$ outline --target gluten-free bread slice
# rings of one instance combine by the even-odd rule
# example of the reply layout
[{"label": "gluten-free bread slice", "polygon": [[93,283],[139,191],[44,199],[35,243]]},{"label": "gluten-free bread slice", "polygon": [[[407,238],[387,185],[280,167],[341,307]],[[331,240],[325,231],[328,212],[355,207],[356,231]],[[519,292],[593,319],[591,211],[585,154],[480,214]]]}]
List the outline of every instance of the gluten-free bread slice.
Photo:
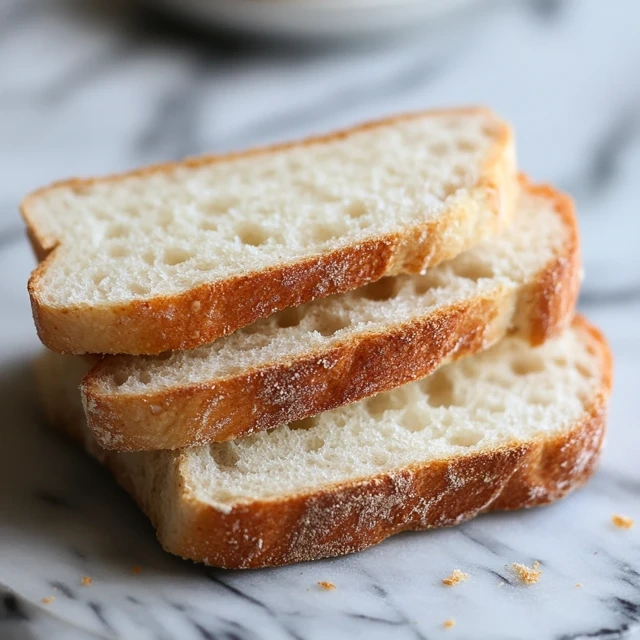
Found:
[{"label": "gluten-free bread slice", "polygon": [[576,221],[570,199],[548,187],[534,187],[523,181],[514,224],[502,235],[420,275],[389,277],[354,291],[311,302],[264,319],[204,347],[156,356],[110,356],[98,362],[81,384],[89,426],[102,447],[119,450],[171,449],[232,439],[326,411],[425,376],[445,362],[486,349],[509,332],[516,332],[534,345],[562,331],[571,321],[580,279],[580,263]]},{"label": "gluten-free bread slice", "polygon": [[313,418],[235,441],[176,451],[121,453],[99,450],[87,428],[77,386],[86,365],[81,358],[48,353],[39,363],[40,389],[51,424],[80,441],[110,468],[118,482],[134,497],[156,527],[159,540],[167,551],[192,560],[229,568],[273,566],[343,554],[363,549],[399,531],[457,524],[484,511],[530,507],[551,502],[584,483],[594,470],[603,437],[612,370],[611,355],[602,336],[580,318],[565,333],[535,349],[516,337],[506,338],[490,350],[445,366],[427,378]]},{"label": "gluten-free bread slice", "polygon": [[508,125],[484,109],[455,109],[397,117],[302,142],[218,157],[204,157],[95,180],[68,180],[37,191],[23,200],[22,211],[35,252],[43,261],[30,278],[29,290],[37,332],[46,346],[58,352],[151,354],[200,346],[281,309],[364,285],[387,275],[418,272],[458,254],[499,232],[511,218],[516,195],[514,146]]}]

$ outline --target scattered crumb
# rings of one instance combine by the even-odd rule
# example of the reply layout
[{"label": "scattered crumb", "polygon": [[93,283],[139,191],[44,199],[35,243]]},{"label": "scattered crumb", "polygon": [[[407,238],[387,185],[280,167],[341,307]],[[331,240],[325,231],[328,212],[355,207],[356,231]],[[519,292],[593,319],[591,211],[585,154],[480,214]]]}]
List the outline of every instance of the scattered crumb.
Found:
[{"label": "scattered crumb", "polygon": [[444,621],[443,626],[445,628],[452,628],[454,625],[455,627],[455,620],[451,618]]},{"label": "scattered crumb", "polygon": [[332,582],[324,581],[320,581],[316,584],[322,589],[328,591],[334,590],[336,588],[334,584]]},{"label": "scattered crumb", "polygon": [[612,515],[612,522],[616,527],[624,529],[630,529],[634,526],[634,522],[632,518],[617,514]]},{"label": "scattered crumb", "polygon": [[579,582],[575,584],[575,587],[579,588],[583,586],[582,583]]},{"label": "scattered crumb", "polygon": [[82,586],[88,586],[92,584],[92,578],[88,576],[85,576],[81,578],[81,582]]},{"label": "scattered crumb", "polygon": [[449,586],[453,586],[461,582],[465,581],[469,578],[469,574],[464,573],[459,569],[455,569],[449,577],[441,579],[443,584]]},{"label": "scattered crumb", "polygon": [[141,573],[142,569],[143,568],[139,565],[134,565],[131,570],[131,572],[133,575],[137,575]]},{"label": "scattered crumb", "polygon": [[497,586],[499,587],[503,587],[505,584],[505,582],[504,581],[500,581]]},{"label": "scattered crumb", "polygon": [[42,599],[42,603],[45,603],[43,604],[48,605],[55,601],[55,596],[50,596],[48,597],[43,597]]},{"label": "scattered crumb", "polygon": [[512,567],[522,581],[527,584],[533,584],[538,582],[542,573],[539,569],[540,563],[535,561],[532,568],[519,563],[513,563]]}]

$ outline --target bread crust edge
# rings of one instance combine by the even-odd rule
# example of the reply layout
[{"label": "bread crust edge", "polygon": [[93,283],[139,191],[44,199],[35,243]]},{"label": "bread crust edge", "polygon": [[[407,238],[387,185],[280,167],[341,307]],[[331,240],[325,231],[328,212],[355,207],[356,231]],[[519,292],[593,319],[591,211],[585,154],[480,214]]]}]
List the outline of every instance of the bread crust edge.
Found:
[{"label": "bread crust edge", "polygon": [[[417,272],[451,258],[500,231],[512,219],[517,191],[514,144],[511,129],[486,109],[463,108],[409,114],[380,120],[330,134],[292,143],[261,148],[224,156],[207,156],[154,166],[132,172],[96,179],[62,181],[36,191],[22,201],[21,210],[35,254],[42,261],[31,275],[28,285],[33,317],[39,337],[48,348],[59,353],[105,353],[156,354],[169,350],[185,350],[204,344],[284,308],[298,305],[316,298],[351,290],[387,275]],[[321,254],[258,272],[196,286],[181,293],[117,304],[53,306],[43,301],[40,291],[42,276],[53,267],[57,252],[65,250],[57,239],[40,233],[30,213],[31,203],[49,189],[83,186],[171,170],[178,166],[195,166],[344,138],[354,133],[410,118],[469,112],[486,113],[495,119],[497,141],[470,196],[465,198],[453,196],[446,213],[436,221],[409,227],[402,232],[381,235],[356,244],[327,251]],[[453,238],[445,232],[453,227],[457,230]]]},{"label": "bread crust edge", "polygon": [[[219,567],[236,569],[275,566],[341,555],[370,547],[399,532],[455,525],[487,511],[528,508],[556,501],[584,484],[595,471],[606,427],[606,410],[612,384],[612,355],[602,334],[581,317],[576,317],[573,324],[599,356],[602,382],[587,401],[582,417],[568,430],[530,441],[420,464],[284,499],[258,500],[223,508],[204,503],[190,490],[185,454],[181,451],[138,454],[120,454],[102,450],[86,437],[81,408],[71,411],[57,395],[50,397],[47,409],[52,426],[76,440],[111,470],[118,483],[131,495],[156,527],[158,539],[166,550],[183,558]],[[154,480],[149,489],[143,489],[131,473],[127,460],[132,455],[149,456]]]},{"label": "bread crust edge", "polygon": [[254,501],[244,505],[236,505],[228,513],[202,502],[189,491],[181,452],[171,453],[174,489],[181,497],[169,522],[162,505],[141,494],[117,468],[117,456],[107,455],[107,465],[115,461],[114,472],[119,482],[133,496],[157,528],[157,535],[165,550],[184,558],[218,567],[239,569],[277,566],[346,554],[370,547],[397,533],[459,524],[481,513],[497,510],[513,510],[543,505],[557,500],[585,484],[596,468],[606,427],[606,409],[612,383],[612,357],[604,337],[581,317],[573,324],[587,334],[587,338],[600,355],[602,363],[602,379],[600,387],[589,401],[582,417],[572,428],[549,437],[448,459],[429,462],[287,499]]}]

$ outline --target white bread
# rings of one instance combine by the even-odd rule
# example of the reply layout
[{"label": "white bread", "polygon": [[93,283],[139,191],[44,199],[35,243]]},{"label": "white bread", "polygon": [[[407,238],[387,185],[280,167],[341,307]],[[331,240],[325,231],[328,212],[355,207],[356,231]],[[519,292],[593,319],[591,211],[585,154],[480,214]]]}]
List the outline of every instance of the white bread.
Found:
[{"label": "white bread", "polygon": [[460,109],[401,116],[302,142],[220,157],[204,157],[95,180],[68,180],[37,191],[23,200],[22,211],[35,252],[43,261],[30,278],[29,291],[38,334],[46,346],[58,352],[155,354],[171,349],[186,349],[205,344],[278,310],[366,284],[387,275],[419,271],[454,256],[500,231],[511,217],[516,194],[515,155],[510,127],[486,109]]},{"label": "white bread", "polygon": [[535,345],[562,331],[571,321],[580,281],[580,261],[576,221],[571,200],[549,187],[535,187],[523,182],[514,224],[500,236],[420,275],[387,278],[362,288],[286,310],[200,348],[156,356],[110,356],[98,362],[85,378],[82,386],[88,423],[101,447],[123,450],[172,449],[231,439],[311,416],[423,377],[443,363],[488,348],[509,332],[515,332]]},{"label": "white bread", "polygon": [[531,507],[555,500],[584,483],[595,468],[605,428],[606,406],[611,387],[612,361],[604,338],[580,318],[565,333],[535,349],[517,338],[506,338],[488,351],[445,366],[427,378],[314,418],[230,442],[177,451],[115,453],[98,449],[85,425],[78,387],[85,364],[78,358],[48,353],[38,364],[41,395],[51,423],[81,442],[106,465],[149,516],[165,549],[185,558],[229,568],[272,566],[343,554],[368,547],[399,531],[457,524],[485,510]]}]

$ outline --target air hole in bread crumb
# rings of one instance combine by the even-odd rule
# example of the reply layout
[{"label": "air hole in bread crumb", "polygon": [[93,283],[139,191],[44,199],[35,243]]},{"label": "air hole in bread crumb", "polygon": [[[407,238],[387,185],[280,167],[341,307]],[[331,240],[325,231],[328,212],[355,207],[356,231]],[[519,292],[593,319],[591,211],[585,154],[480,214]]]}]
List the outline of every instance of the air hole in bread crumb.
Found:
[{"label": "air hole in bread crumb", "polygon": [[542,406],[550,406],[553,402],[553,397],[550,396],[539,391],[532,391],[529,395],[527,399],[529,404],[533,405]]},{"label": "air hole in bread crumb", "polygon": [[119,387],[123,385],[128,381],[129,377],[129,373],[121,371],[116,371],[113,375],[113,381],[115,386]]},{"label": "air hole in bread crumb", "polygon": [[110,257],[115,258],[120,258],[125,257],[128,253],[126,246],[122,244],[114,244],[109,247],[108,253]]},{"label": "air hole in bread crumb", "polygon": [[292,307],[283,310],[276,314],[276,324],[281,328],[288,328],[298,326],[302,319],[302,315],[299,309],[300,308]]},{"label": "air hole in bread crumb", "polygon": [[214,263],[210,262],[197,262],[194,266],[196,270],[203,271],[210,271],[214,269],[215,269],[216,265]]},{"label": "air hole in bread crumb", "polygon": [[568,365],[568,361],[565,357],[561,356],[559,357],[558,357],[553,360],[554,364],[560,367],[565,367]]},{"label": "air hole in bread crumb", "polygon": [[423,380],[420,385],[422,389],[427,395],[428,404],[433,407],[445,407],[455,406],[454,385],[445,371],[438,370]]},{"label": "air hole in bread crumb", "polygon": [[576,368],[579,374],[584,378],[589,378],[593,375],[592,374],[591,370],[584,364],[579,362],[577,363],[576,364]]},{"label": "air hole in bread crumb", "polygon": [[324,439],[318,435],[312,433],[308,438],[303,441],[303,446],[304,451],[308,453],[312,453],[321,449],[324,445]]},{"label": "air hole in bread crumb", "polygon": [[217,222],[213,220],[209,219],[204,219],[198,225],[201,230],[208,231],[217,231],[218,227]]},{"label": "air hole in bread crumb", "polygon": [[376,395],[366,400],[365,406],[367,411],[371,416],[376,418],[380,416],[387,410],[397,410],[403,408],[404,402],[400,390],[389,392],[384,392]]},{"label": "air hole in bread crumb", "polygon": [[318,420],[318,416],[313,416],[302,419],[294,421],[289,424],[289,429],[294,430],[306,430],[312,428],[317,424]]},{"label": "air hole in bread crumb", "polygon": [[436,275],[429,273],[417,276],[411,279],[413,280],[414,292],[418,295],[423,295],[432,289],[437,287],[441,285],[438,278]]},{"label": "air hole in bread crumb", "polygon": [[172,212],[167,210],[159,210],[157,217],[157,222],[159,226],[166,229],[172,222],[174,217]]},{"label": "air hole in bread crumb", "polygon": [[327,242],[337,237],[339,233],[335,228],[330,225],[317,225],[313,231],[313,239],[317,242]]},{"label": "air hole in bread crumb", "polygon": [[444,184],[441,188],[441,196],[443,200],[453,195],[460,188],[458,184],[453,182],[449,182]]},{"label": "air hole in bread crumb", "polygon": [[361,217],[367,213],[367,208],[365,204],[362,200],[353,200],[348,206],[346,212],[349,217],[353,219],[357,219]]},{"label": "air hole in bread crumb", "polygon": [[108,274],[101,272],[96,274],[95,274],[93,278],[93,281],[96,286],[100,285],[108,276]]},{"label": "air hole in bread crumb", "polygon": [[469,430],[465,430],[452,435],[448,439],[449,443],[455,446],[470,447],[477,445],[482,438],[482,434],[480,433]]},{"label": "air hole in bread crumb", "polygon": [[478,150],[478,145],[475,141],[467,139],[462,139],[457,141],[456,146],[459,151],[466,152],[473,152]]},{"label": "air hole in bread crumb", "polygon": [[128,288],[131,293],[135,295],[148,295],[150,292],[150,288],[139,283],[131,283]]},{"label": "air hole in bread crumb", "polygon": [[415,432],[422,431],[425,427],[425,419],[413,410],[409,409],[410,410],[405,411],[400,419],[400,423],[402,427],[411,432]]},{"label": "air hole in bread crumb", "polygon": [[483,278],[490,278],[494,277],[494,272],[490,266],[480,262],[467,260],[467,261],[461,260],[452,264],[452,268],[456,276],[474,281],[475,282]]},{"label": "air hole in bread crumb", "polygon": [[514,374],[521,376],[540,372],[545,369],[544,363],[541,357],[533,354],[526,355],[523,355],[516,358],[511,362],[511,368]]},{"label": "air hole in bread crumb", "polygon": [[243,244],[251,246],[259,246],[265,244],[269,238],[269,234],[259,226],[255,224],[246,224],[246,225],[239,227],[236,232],[239,238]]},{"label": "air hole in bread crumb", "polygon": [[434,156],[439,157],[444,156],[449,150],[449,145],[445,142],[439,142],[432,144],[429,148],[429,153]]},{"label": "air hole in bread crumb", "polygon": [[138,375],[138,379],[141,383],[145,385],[150,383],[152,379],[152,377],[150,373],[146,371],[143,371]]},{"label": "air hole in bread crumb", "polygon": [[467,176],[467,169],[463,166],[456,166],[452,169],[452,173],[453,177],[461,181],[463,181]]},{"label": "air hole in bread crumb", "polygon": [[165,250],[163,257],[163,261],[165,265],[171,266],[175,266],[183,263],[193,257],[193,253],[185,249],[174,247]]},{"label": "air hole in bread crumb", "polygon": [[207,213],[216,215],[225,214],[231,209],[238,206],[240,204],[240,200],[236,197],[232,196],[227,196],[225,197],[220,197],[202,205],[202,210]]},{"label": "air hole in bread crumb", "polygon": [[350,322],[348,319],[332,314],[327,314],[320,317],[315,330],[325,337],[333,336],[332,335],[341,330],[350,326]]},{"label": "air hole in bread crumb", "polygon": [[104,237],[109,238],[121,238],[125,237],[128,233],[128,228],[121,224],[113,224],[108,227]]},{"label": "air hole in bread crumb", "polygon": [[239,456],[233,443],[218,443],[211,445],[210,450],[211,456],[220,470],[229,470],[235,467],[239,460]]},{"label": "air hole in bread crumb", "polygon": [[497,400],[488,398],[486,402],[487,408],[490,412],[495,413],[503,413],[507,410],[504,402]]},{"label": "air hole in bread crumb", "polygon": [[362,297],[374,301],[385,301],[396,297],[398,293],[399,283],[397,278],[392,277],[388,277],[369,284],[362,287],[361,292]]},{"label": "air hole in bread crumb", "polygon": [[143,261],[148,265],[152,266],[155,262],[155,257],[156,257],[153,251],[149,250],[149,251],[144,252],[142,256]]},{"label": "air hole in bread crumb", "polygon": [[493,124],[487,124],[483,125],[481,130],[483,135],[487,137],[493,137],[497,134],[498,130],[497,126]]}]

